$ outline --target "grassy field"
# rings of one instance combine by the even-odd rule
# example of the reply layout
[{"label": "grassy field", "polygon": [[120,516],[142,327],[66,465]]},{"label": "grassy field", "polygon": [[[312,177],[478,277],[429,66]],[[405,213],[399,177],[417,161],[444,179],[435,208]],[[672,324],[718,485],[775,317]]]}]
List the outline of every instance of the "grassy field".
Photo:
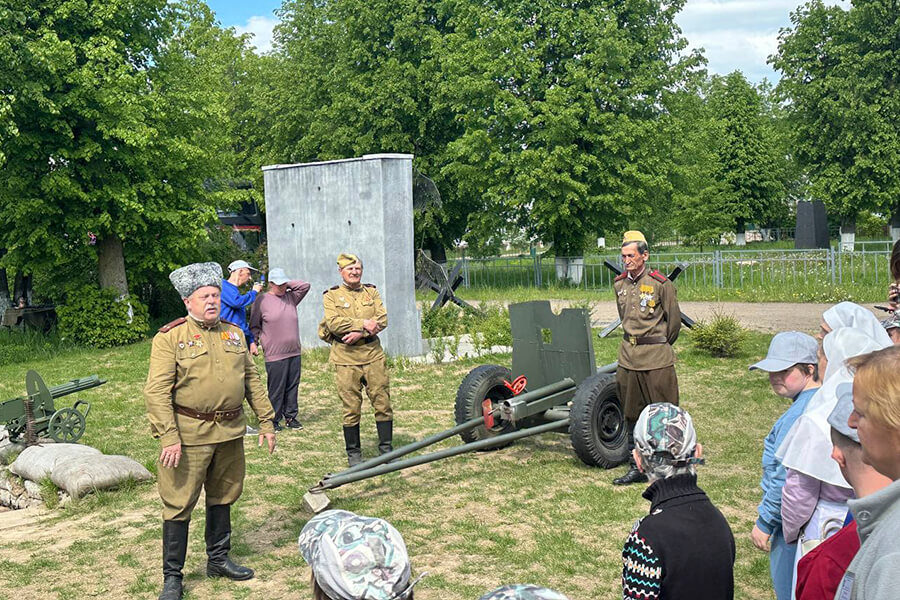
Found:
[{"label": "grassy field", "polygon": [[[566,435],[550,434],[521,441],[501,451],[467,455],[329,491],[333,507],[386,518],[401,531],[409,547],[414,573],[429,571],[415,594],[422,600],[471,600],[500,584],[529,581],[556,588],[574,600],[620,598],[621,546],[635,519],[647,512],[642,486],[616,488],[609,482],[624,469],[606,471],[585,467],[574,455]],[[302,493],[325,473],[343,469],[345,462],[333,377],[321,350],[304,354],[300,405],[304,431],[279,434],[277,452],[270,457],[247,438],[248,472],[243,496],[234,509],[235,540],[233,555],[257,570],[254,581],[235,583],[205,579],[202,499],[191,532],[185,579],[188,599],[309,598],[309,571],[296,549],[297,534],[310,515],[302,509]],[[160,584],[161,508],[153,483],[88,496],[18,530],[0,529],[0,599],[155,598]],[[677,345],[682,404],[693,414],[708,464],[700,468],[700,484],[727,517],[737,540],[736,585],[738,599],[772,598],[766,555],[754,549],[748,538],[759,497],[761,441],[787,403],[771,394],[766,379],[745,369],[764,354],[769,336],[751,333],[741,357],[715,360],[691,348],[687,331]],[[25,370],[36,368],[50,385],[96,372],[109,383],[79,396],[93,404],[83,442],[110,454],[128,454],[155,472],[159,445],[150,437],[141,394],[151,344],[147,342],[108,351],[70,349],[25,363],[0,367],[0,399],[23,394]],[[455,389],[476,361],[426,366],[395,361],[392,368],[396,446],[452,426]],[[614,360],[621,333],[595,342],[598,365]],[[370,407],[363,417],[364,453],[371,457],[376,451],[376,435]],[[498,355],[482,361],[509,365],[510,355]]]}]

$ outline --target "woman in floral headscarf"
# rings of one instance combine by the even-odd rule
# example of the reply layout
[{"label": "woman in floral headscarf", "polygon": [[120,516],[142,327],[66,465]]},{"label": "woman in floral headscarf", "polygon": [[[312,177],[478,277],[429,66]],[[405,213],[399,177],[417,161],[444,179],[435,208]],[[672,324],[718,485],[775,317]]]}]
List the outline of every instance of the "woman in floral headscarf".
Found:
[{"label": "woman in floral headscarf", "polygon": [[425,574],[410,582],[411,570],[406,546],[399,532],[387,522],[381,519],[357,515],[348,511],[330,510],[313,517],[303,528],[298,541],[300,553],[312,569],[313,600],[413,600],[413,587]]}]

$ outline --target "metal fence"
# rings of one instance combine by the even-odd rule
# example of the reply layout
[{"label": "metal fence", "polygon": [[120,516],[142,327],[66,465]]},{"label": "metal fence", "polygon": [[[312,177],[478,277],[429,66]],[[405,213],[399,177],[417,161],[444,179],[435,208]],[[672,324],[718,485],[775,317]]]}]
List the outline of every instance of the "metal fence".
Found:
[{"label": "metal fence", "polygon": [[[690,266],[678,278],[679,288],[704,288],[735,289],[760,286],[817,286],[855,284],[886,286],[890,280],[888,265],[890,254],[889,242],[879,246],[865,245],[853,252],[834,249],[800,250],[720,250],[705,252],[651,253],[652,267],[668,274],[681,262]],[[570,266],[557,268],[557,260],[553,257],[529,256],[501,257],[478,259],[462,258],[464,286],[474,288],[548,287],[563,285],[591,290],[611,288],[615,273],[604,265],[604,260],[609,260],[622,268],[619,254],[609,254],[566,260]]]}]

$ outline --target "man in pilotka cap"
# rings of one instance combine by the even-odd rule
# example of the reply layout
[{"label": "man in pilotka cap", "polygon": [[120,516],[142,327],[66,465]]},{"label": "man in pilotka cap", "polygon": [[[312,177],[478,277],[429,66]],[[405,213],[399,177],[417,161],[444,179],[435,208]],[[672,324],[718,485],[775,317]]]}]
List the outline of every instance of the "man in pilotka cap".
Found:
[{"label": "man in pilotka cap", "polygon": [[[625,271],[614,280],[618,312],[624,333],[624,338],[619,350],[616,376],[619,397],[624,405],[629,457],[634,448],[633,428],[644,407],[655,402],[668,402],[677,406],[679,400],[677,379],[674,367],[675,355],[672,346],[680,333],[681,315],[674,287],[666,276],[648,266],[649,251],[644,235],[638,231],[629,231],[624,234],[621,250]],[[624,485],[647,481],[646,476],[638,470],[635,461],[631,458],[628,472],[613,481],[615,485]]]},{"label": "man in pilotka cap", "polygon": [[343,431],[348,462],[351,467],[362,462],[359,422],[361,417],[362,391],[364,387],[373,406],[379,441],[379,452],[383,454],[392,450],[393,413],[390,400],[389,381],[385,356],[377,333],[387,328],[387,313],[375,285],[361,283],[363,265],[355,254],[343,253],[336,259],[342,283],[325,291],[323,296],[324,318],[318,329],[319,338],[331,345],[329,361],[334,365],[337,388],[343,407]]},{"label": "man in pilotka cap", "polygon": [[207,576],[239,580],[251,579],[254,574],[251,569],[235,564],[228,556],[231,545],[230,507],[241,495],[245,470],[243,438],[246,426],[243,404],[245,397],[260,421],[259,446],[266,440],[270,454],[275,448],[274,414],[256,367],[248,352],[246,340],[239,326],[220,320],[222,271],[217,262],[190,264],[172,272],[169,278],[183,299],[188,314],[162,327],[153,339],[148,377],[143,391],[152,433],[162,446],[158,472],[158,490],[163,503],[163,562],[164,586],[158,600],[180,600],[183,592],[182,581],[191,513],[203,488],[206,495],[206,520]]}]

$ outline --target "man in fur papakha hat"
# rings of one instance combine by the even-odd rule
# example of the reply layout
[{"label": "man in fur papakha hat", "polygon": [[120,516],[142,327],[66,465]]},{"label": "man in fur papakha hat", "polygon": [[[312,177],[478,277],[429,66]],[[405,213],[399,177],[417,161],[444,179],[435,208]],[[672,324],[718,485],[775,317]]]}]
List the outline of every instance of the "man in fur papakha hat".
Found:
[{"label": "man in fur papakha hat", "polygon": [[255,574],[251,569],[235,564],[228,556],[231,546],[230,506],[241,496],[245,471],[244,452],[245,417],[243,403],[245,397],[260,421],[259,446],[266,442],[270,453],[275,449],[274,413],[240,327],[220,319],[222,274],[220,265],[210,262],[189,265],[171,272],[170,280],[183,299],[188,315],[163,326],[153,339],[148,377],[143,391],[152,433],[162,446],[158,472],[158,490],[163,503],[163,563],[164,585],[158,600],[180,600],[191,513],[203,488],[206,495],[206,520],[207,576],[239,580],[251,579]]}]

